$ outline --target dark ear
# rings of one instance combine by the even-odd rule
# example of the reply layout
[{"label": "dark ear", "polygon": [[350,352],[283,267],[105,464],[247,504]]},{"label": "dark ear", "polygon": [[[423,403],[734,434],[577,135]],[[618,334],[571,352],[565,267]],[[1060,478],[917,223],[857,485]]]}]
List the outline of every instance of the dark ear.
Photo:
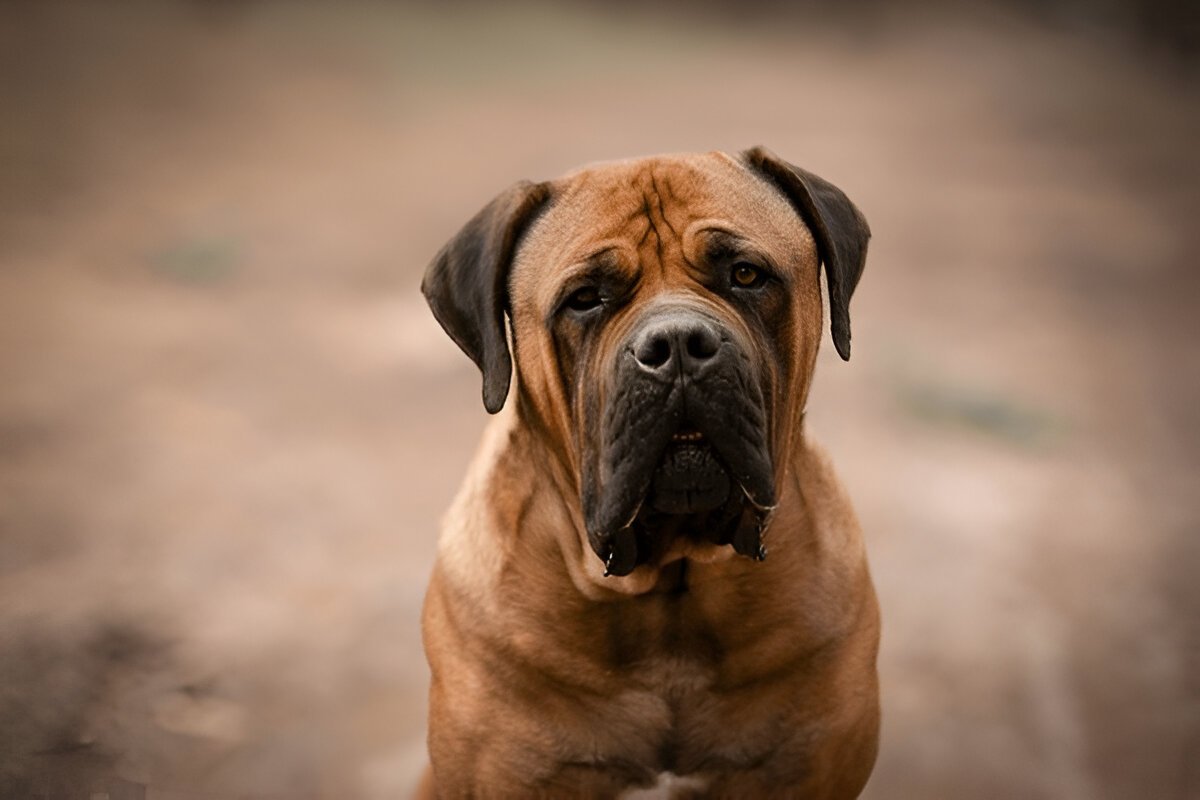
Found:
[{"label": "dark ear", "polygon": [[508,305],[507,290],[508,271],[520,236],[549,196],[548,185],[521,182],[498,196],[470,220],[441,250],[427,268],[421,287],[436,319],[453,340],[479,367],[483,376],[483,398],[486,411],[494,414],[503,407],[509,389],[512,365],[505,329],[504,315]]},{"label": "dark ear", "polygon": [[749,166],[782,191],[813,233],[826,274],[829,296],[832,335],[836,349],[845,361],[850,357],[850,338],[849,301],[863,271],[870,234],[868,225],[863,215],[841,190],[819,177],[782,160],[763,147],[755,147],[742,154]]}]

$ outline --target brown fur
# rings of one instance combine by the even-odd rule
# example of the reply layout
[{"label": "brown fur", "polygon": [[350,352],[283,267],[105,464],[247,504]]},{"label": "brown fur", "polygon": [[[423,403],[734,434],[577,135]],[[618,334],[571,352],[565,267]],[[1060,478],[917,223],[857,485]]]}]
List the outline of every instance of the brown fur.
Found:
[{"label": "brown fur", "polygon": [[[440,797],[611,797],[654,784],[661,771],[691,778],[676,796],[847,798],[861,791],[875,760],[879,718],[876,670],[879,616],[857,521],[825,455],[803,432],[804,407],[822,329],[818,253],[811,231],[781,192],[731,156],[711,154],[627,162],[585,169],[548,185],[552,202],[521,237],[507,280],[517,381],[505,409],[493,422],[443,525],[437,561],[426,599],[422,633],[431,671],[429,746],[433,772],[427,791]],[[664,593],[672,569],[645,563],[625,577],[603,577],[603,564],[588,546],[580,505],[580,474],[588,432],[577,423],[585,394],[569,384],[578,376],[601,397],[612,352],[637,314],[668,296],[717,313],[772,371],[771,419],[778,505],[765,536],[770,557],[759,563],[712,544],[680,545],[687,562],[687,591]],[[691,271],[700,230],[714,224],[736,231],[790,271],[792,288],[772,330],[756,330],[725,301],[700,287]],[[637,295],[588,346],[548,322],[555,297],[575,264],[603,247],[614,247],[619,269],[641,269]]]}]

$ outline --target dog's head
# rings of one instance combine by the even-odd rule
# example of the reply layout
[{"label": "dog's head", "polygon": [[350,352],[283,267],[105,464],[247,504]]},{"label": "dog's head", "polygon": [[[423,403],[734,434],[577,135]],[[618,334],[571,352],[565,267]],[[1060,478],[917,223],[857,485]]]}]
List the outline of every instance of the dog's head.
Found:
[{"label": "dog's head", "polygon": [[821,334],[820,265],[826,272],[834,344],[842,358],[850,357],[849,300],[863,269],[870,232],[863,216],[839,189],[757,147],[734,158],[720,153],[647,159],[589,167],[553,182],[517,184],[491,202],[443,248],[428,269],[422,287],[437,320],[482,371],[484,404],[493,414],[505,404],[513,368],[504,316],[510,319],[518,379],[519,413],[548,439],[578,493],[583,534],[608,575],[648,572],[679,557],[714,560],[734,551],[753,558],[764,557],[761,535],[770,517],[801,419]]}]

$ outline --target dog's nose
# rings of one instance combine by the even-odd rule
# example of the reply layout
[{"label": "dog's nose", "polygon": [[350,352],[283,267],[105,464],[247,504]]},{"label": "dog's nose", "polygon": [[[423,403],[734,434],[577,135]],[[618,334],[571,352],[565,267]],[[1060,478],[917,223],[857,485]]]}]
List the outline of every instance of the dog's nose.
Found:
[{"label": "dog's nose", "polygon": [[697,370],[713,359],[720,350],[721,340],[720,333],[711,321],[695,315],[673,315],[667,318],[654,321],[647,325],[637,334],[632,348],[634,357],[641,367],[651,372],[665,374],[678,370],[689,372]]}]

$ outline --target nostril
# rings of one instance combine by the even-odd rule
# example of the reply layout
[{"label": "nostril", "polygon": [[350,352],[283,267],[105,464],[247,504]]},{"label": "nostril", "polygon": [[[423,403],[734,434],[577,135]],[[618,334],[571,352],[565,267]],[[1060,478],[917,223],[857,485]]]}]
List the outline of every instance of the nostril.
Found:
[{"label": "nostril", "polygon": [[692,331],[686,339],[686,348],[688,355],[697,360],[706,360],[714,356],[718,351],[720,343],[718,337],[711,331],[703,328]]},{"label": "nostril", "polygon": [[671,354],[671,346],[665,336],[651,336],[644,341],[635,354],[638,361],[646,367],[655,368],[661,367],[669,361]]}]

